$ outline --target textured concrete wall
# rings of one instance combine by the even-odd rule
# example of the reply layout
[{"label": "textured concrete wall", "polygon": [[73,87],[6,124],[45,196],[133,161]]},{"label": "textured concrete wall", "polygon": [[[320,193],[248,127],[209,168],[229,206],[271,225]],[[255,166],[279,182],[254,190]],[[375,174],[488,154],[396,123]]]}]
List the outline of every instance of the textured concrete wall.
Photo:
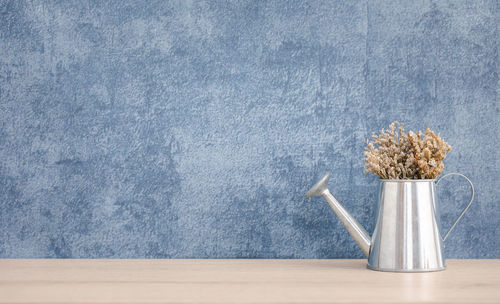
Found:
[{"label": "textured concrete wall", "polygon": [[[332,171],[331,190],[370,232],[374,228],[378,182],[374,176],[362,174],[364,139],[394,120],[406,121],[407,129],[417,130],[429,125],[454,147],[446,160],[446,172],[458,171],[469,176],[476,185],[476,203],[447,241],[446,256],[458,258],[500,258],[499,146],[498,1],[182,1],[0,1],[0,257],[135,257],[218,258],[229,257],[288,258],[359,258],[363,255],[323,200],[304,198],[305,191],[326,171]],[[449,227],[470,194],[466,182],[458,178],[450,178],[439,191],[443,227]]]}]

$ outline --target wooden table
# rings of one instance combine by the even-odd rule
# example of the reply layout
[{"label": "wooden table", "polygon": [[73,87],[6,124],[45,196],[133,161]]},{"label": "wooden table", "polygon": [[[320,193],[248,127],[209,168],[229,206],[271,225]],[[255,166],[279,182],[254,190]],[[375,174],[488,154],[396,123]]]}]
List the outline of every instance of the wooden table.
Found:
[{"label": "wooden table", "polygon": [[440,272],[424,273],[389,273],[366,270],[366,260],[23,260],[14,260],[0,260],[0,303],[422,303],[500,303],[500,260],[447,260],[448,269]]}]

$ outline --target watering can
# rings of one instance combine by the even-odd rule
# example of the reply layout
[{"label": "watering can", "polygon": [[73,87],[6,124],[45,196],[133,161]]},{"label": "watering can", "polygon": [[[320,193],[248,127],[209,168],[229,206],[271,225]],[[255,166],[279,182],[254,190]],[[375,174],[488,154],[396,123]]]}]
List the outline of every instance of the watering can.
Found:
[{"label": "watering can", "polygon": [[[364,253],[368,258],[368,268],[380,271],[403,272],[422,272],[442,270],[446,269],[445,260],[443,254],[444,242],[460,220],[471,206],[474,196],[474,188],[472,182],[464,175],[457,173],[449,173],[436,180],[432,179],[401,180],[395,179],[381,179],[378,203],[378,215],[376,225],[372,236],[359,224],[329,191],[328,184],[330,173],[328,173],[308,191],[306,198],[322,195]],[[439,217],[436,210],[436,200],[435,195],[438,184],[445,176],[457,175],[466,179],[470,185],[472,191],[470,201],[443,238],[439,228]]]}]

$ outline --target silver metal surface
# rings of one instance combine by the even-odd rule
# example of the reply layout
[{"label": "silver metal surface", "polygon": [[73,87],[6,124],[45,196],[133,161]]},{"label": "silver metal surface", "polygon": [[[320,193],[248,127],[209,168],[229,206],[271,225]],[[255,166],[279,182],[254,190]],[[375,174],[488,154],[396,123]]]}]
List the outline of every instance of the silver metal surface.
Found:
[{"label": "silver metal surface", "polygon": [[312,187],[306,195],[307,198],[314,196],[322,195],[332,209],[344,225],[350,234],[367,257],[369,254],[371,240],[369,235],[366,231],[347,211],[338,201],[331,193],[328,189],[328,182],[330,177],[330,173],[327,173],[319,182]]},{"label": "silver metal surface", "polygon": [[444,178],[451,175],[457,175],[462,177],[467,180],[467,181],[470,185],[471,189],[471,197],[469,202],[465,208],[463,210],[457,219],[451,227],[447,232],[443,238],[444,242],[446,240],[451,232],[469,209],[473,201],[475,192],[474,187],[471,181],[465,175],[458,173],[449,173],[444,175],[437,180],[435,184],[437,189],[437,187],[439,182]]},{"label": "silver metal surface", "polygon": [[379,211],[377,221],[372,238],[374,246],[371,248],[368,260],[368,267],[375,270],[398,271],[429,271],[446,269],[442,249],[444,248],[435,214],[435,191],[434,180],[381,180],[379,203]]},{"label": "silver metal surface", "polygon": [[[362,250],[368,257],[368,268],[381,271],[406,272],[421,272],[442,270],[446,268],[443,254],[444,240],[441,236],[437,220],[435,195],[437,182],[433,179],[421,180],[380,180],[379,208],[377,222],[371,239],[365,230],[343,207],[330,192],[327,186],[330,175],[328,172],[306,195],[307,197],[322,195],[339,218]],[[467,179],[472,189],[472,199],[445,236],[446,238],[471,205],[474,195],[474,190],[471,181],[461,174],[457,174]]]}]

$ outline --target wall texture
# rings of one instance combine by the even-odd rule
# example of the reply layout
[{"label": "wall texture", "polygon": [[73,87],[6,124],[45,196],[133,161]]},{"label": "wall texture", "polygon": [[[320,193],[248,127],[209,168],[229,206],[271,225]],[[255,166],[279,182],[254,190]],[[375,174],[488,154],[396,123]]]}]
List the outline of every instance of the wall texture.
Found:
[{"label": "wall texture", "polygon": [[[500,198],[498,42],[499,1],[186,1],[0,1],[0,257],[241,258],[361,258],[362,254],[322,198],[306,199],[303,194],[325,171],[332,171],[331,190],[370,232],[374,228],[378,182],[374,176],[363,174],[362,150],[371,132],[388,126],[392,120],[404,121],[408,130],[419,130],[429,125],[454,147],[446,160],[446,172],[458,171],[471,177],[477,192],[475,204],[447,241],[446,256],[450,258],[500,258]],[[450,178],[439,191],[443,227],[449,227],[470,194],[466,182],[458,178]]]}]

